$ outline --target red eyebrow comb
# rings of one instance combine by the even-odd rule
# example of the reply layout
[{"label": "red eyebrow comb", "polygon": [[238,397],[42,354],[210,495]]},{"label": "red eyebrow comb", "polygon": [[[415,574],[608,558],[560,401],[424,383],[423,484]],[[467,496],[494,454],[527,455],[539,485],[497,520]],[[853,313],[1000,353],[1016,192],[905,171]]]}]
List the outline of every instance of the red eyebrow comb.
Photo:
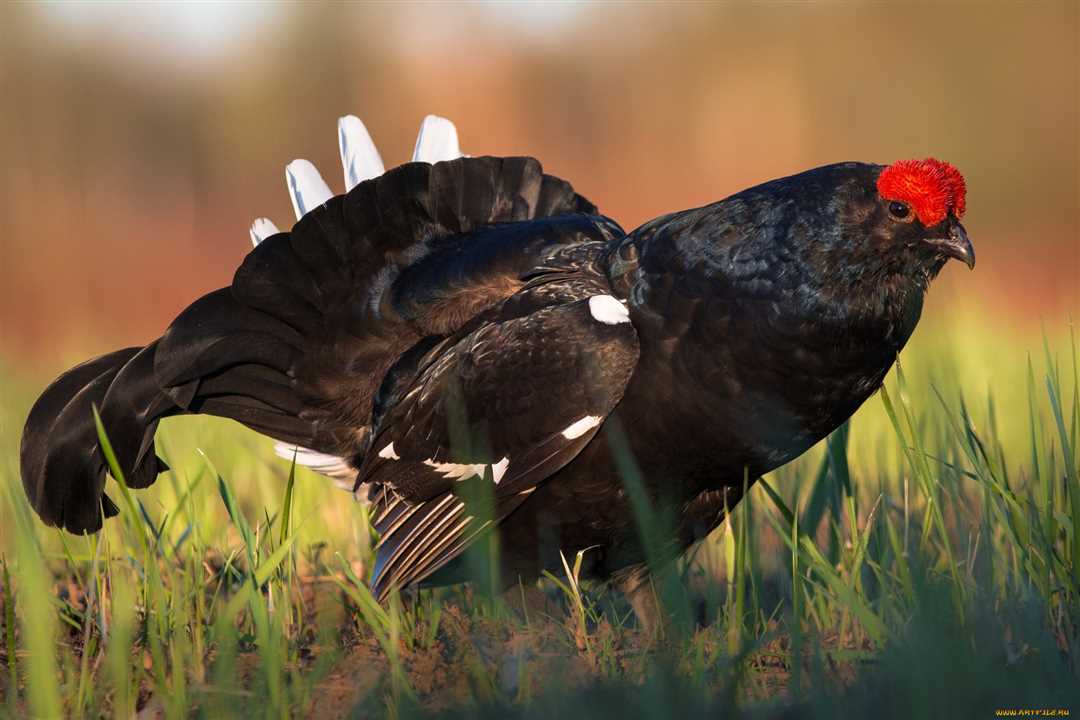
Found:
[{"label": "red eyebrow comb", "polygon": [[883,199],[904,202],[911,206],[919,220],[927,227],[933,226],[945,219],[951,211],[957,218],[962,217],[966,209],[966,183],[960,172],[951,164],[932,158],[921,160],[907,160],[894,163],[883,170],[878,178],[877,187],[879,194]]}]

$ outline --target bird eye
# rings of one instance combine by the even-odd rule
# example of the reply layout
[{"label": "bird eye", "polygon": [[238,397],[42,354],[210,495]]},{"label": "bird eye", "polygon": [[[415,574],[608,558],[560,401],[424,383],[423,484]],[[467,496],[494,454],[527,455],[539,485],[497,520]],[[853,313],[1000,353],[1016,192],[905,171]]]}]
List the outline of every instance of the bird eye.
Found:
[{"label": "bird eye", "polygon": [[910,215],[910,207],[905,203],[897,201],[892,201],[889,206],[889,212],[894,218],[904,220]]}]

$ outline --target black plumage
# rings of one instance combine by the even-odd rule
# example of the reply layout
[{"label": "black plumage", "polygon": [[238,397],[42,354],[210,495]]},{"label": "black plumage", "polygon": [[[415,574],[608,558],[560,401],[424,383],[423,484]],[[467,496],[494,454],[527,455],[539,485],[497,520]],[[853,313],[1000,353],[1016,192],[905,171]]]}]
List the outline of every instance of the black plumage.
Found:
[{"label": "black plumage", "polygon": [[[589,547],[586,572],[638,582],[645,557],[615,451],[630,450],[651,501],[677,518],[672,548],[683,548],[715,527],[739,497],[744,483],[794,458],[841,424],[876,390],[917,324],[927,286],[949,256],[973,263],[973,253],[957,217],[964,209],[960,175],[932,176],[945,219],[902,177],[901,191],[882,197],[882,166],[854,163],[827,166],[755,187],[714,204],[657,219],[628,234],[531,158],[482,158],[403,165],[309,212],[288,232],[269,237],[246,257],[229,287],[207,294],[180,314],[159,340],[74,367],[45,391],[28,416],[21,452],[23,482],[31,503],[45,522],[75,532],[96,531],[116,507],[103,495],[105,470],[89,409],[96,404],[131,485],[146,487],[165,467],[152,451],[157,421],[172,414],[203,413],[231,418],[268,435],[336,458],[371,500],[380,543],[372,585],[381,597],[394,587],[459,579],[460,552],[489,526],[500,525],[502,576],[513,582],[559,566],[559,553]],[[487,516],[475,513],[461,489],[479,483],[492,497]]]}]

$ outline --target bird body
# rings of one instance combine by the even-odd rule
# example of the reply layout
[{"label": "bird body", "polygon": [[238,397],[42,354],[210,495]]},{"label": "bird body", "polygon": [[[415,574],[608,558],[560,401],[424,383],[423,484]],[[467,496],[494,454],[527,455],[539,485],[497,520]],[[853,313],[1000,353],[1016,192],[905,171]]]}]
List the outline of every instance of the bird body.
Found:
[{"label": "bird body", "polygon": [[[740,497],[746,483],[798,456],[841,424],[876,390],[916,326],[928,285],[949,256],[973,263],[973,251],[957,219],[964,206],[963,179],[945,163],[831,165],[761,185],[707,206],[662,217],[628,233],[532,159],[482,157],[403,165],[327,200],[317,187],[317,201],[290,232],[263,238],[238,269],[231,285],[197,300],[153,343],[106,356],[69,371],[45,391],[28,418],[21,454],[23,479],[31,503],[46,522],[77,532],[96,530],[115,507],[103,495],[104,467],[89,414],[96,404],[130,485],[144,487],[164,468],[152,451],[156,423],[170,414],[207,413],[232,418],[277,439],[369,501],[380,541],[371,583],[377,595],[420,582],[451,582],[463,579],[461,552],[492,527],[499,528],[504,579],[529,579],[560,566],[560,553],[589,547],[585,571],[599,577],[639,576],[646,556],[626,479],[632,474],[650,505],[674,520],[669,556],[711,531]],[[342,128],[347,179],[366,175],[355,159],[378,153],[348,140]],[[456,149],[434,124],[423,146]],[[468,495],[475,490],[488,499],[482,512]]]},{"label": "bird body", "polygon": [[[807,266],[801,247],[822,242],[839,227],[833,219],[819,216],[817,228],[807,218],[806,203],[812,204],[821,184],[836,185],[832,176],[871,186],[881,167],[851,163],[819,169],[751,190],[715,204],[663,217],[605,245],[602,267],[614,296],[625,303],[640,346],[638,361],[620,402],[605,423],[634,459],[652,508],[673,507],[679,550],[716,528],[742,495],[745,479],[750,481],[800,455],[843,423],[879,386],[920,319],[924,288],[905,266],[849,278],[847,287],[856,289],[850,301],[829,291],[834,282],[830,269]],[[504,574],[513,579],[559,568],[559,549],[593,547],[586,559],[586,572],[608,578],[640,567],[647,558],[610,433],[602,432],[568,465],[537,488],[536,497],[502,522]],[[878,300],[868,300],[868,290],[882,286],[891,288]],[[844,244],[860,239],[855,227],[850,235],[831,239]]]}]

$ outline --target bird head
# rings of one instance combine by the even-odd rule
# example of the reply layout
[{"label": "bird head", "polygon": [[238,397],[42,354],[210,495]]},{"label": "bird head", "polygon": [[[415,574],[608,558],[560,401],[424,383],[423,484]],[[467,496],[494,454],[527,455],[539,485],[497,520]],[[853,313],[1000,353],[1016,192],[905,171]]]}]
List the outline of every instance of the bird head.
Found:
[{"label": "bird head", "polygon": [[895,246],[909,253],[912,260],[927,267],[934,275],[950,257],[962,261],[971,269],[975,264],[974,249],[960,220],[966,210],[966,182],[955,166],[930,157],[924,160],[909,160],[897,162],[882,169],[876,181],[878,211],[875,220],[886,236],[890,236]]},{"label": "bird head", "polygon": [[779,199],[786,209],[781,222],[771,224],[770,237],[793,248],[795,261],[808,284],[830,302],[871,315],[892,308],[890,315],[914,313],[929,285],[950,259],[958,259],[973,269],[976,253],[960,220],[966,208],[966,184],[954,166],[936,159],[899,161],[887,166],[859,163],[844,163],[822,167],[764,185],[768,196]]}]

